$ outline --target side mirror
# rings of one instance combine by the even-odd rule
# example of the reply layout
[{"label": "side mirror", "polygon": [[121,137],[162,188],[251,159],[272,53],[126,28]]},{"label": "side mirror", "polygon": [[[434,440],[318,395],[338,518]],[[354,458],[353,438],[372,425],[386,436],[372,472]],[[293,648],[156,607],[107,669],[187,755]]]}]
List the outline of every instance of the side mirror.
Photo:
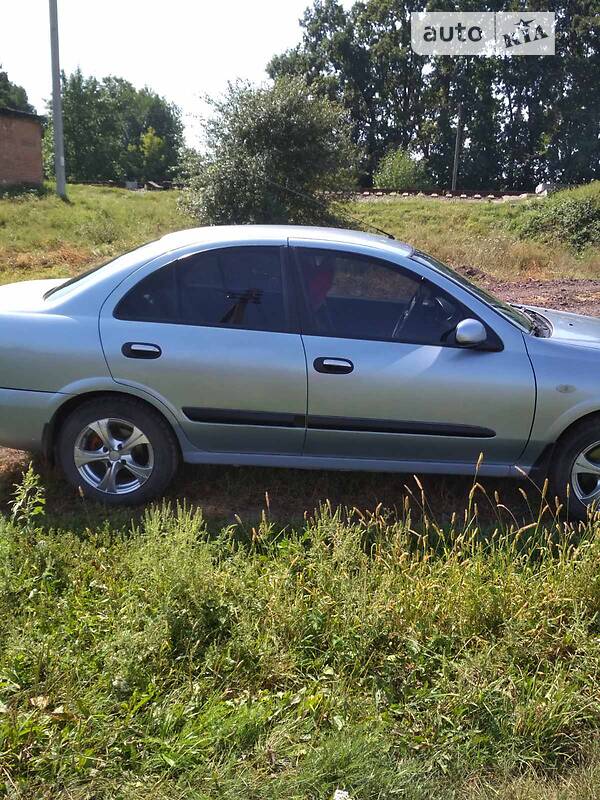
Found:
[{"label": "side mirror", "polygon": [[470,318],[462,320],[456,327],[455,334],[456,343],[464,347],[475,347],[483,343],[487,340],[487,331],[485,327],[480,321]]}]

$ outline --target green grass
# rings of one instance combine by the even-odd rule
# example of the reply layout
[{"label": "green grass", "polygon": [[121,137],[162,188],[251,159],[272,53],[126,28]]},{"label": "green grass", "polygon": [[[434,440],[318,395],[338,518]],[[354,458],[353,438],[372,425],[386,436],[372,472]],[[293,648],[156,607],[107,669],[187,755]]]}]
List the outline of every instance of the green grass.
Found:
[{"label": "green grass", "polygon": [[473,502],[465,520],[442,531],[432,521],[415,526],[410,519],[334,511],[326,505],[299,526],[281,532],[266,515],[254,529],[238,524],[210,533],[200,512],[156,506],[131,528],[91,527],[79,533],[47,528],[37,479],[30,473],[20,492],[12,519],[0,520],[0,786],[12,798],[236,798],[310,800],[332,798],[335,788],[346,789],[354,800],[509,797],[536,798],[597,796],[599,770],[593,744],[600,724],[600,517],[575,535],[551,520],[519,531],[501,526],[485,537],[478,528]]},{"label": "green grass", "polygon": [[80,272],[89,265],[103,261],[171,231],[192,226],[193,222],[177,209],[177,192],[135,192],[107,187],[71,185],[68,189],[69,202],[63,202],[50,192],[41,196],[31,192],[19,197],[0,198],[0,278],[3,282],[68,275]]}]

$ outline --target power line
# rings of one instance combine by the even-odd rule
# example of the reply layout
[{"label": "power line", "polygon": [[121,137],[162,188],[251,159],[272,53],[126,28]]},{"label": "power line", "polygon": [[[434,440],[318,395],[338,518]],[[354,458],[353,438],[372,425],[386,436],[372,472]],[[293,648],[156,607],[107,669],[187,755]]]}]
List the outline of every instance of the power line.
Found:
[{"label": "power line", "polygon": [[[329,207],[323,202],[318,200],[309,194],[278,183],[263,175],[265,182],[281,190],[288,192],[311,202],[315,205],[328,212],[330,211]],[[376,226],[371,223],[364,221],[350,213],[344,210],[340,216],[360,226],[366,225],[366,226],[390,239],[395,240],[395,236],[387,231]]]}]

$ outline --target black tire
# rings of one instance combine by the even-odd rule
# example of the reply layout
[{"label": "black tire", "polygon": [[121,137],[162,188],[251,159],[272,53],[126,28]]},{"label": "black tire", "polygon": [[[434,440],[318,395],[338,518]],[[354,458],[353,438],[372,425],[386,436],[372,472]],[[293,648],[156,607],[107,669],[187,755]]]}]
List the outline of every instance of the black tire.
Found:
[{"label": "black tire", "polygon": [[[578,497],[578,488],[574,483],[572,473],[575,462],[581,454],[600,441],[600,416],[591,418],[576,426],[559,440],[554,452],[549,473],[549,480],[550,498],[558,497],[565,511],[571,519],[584,521],[588,518],[589,506]],[[594,507],[600,510],[600,500],[596,500]]]},{"label": "black tire", "polygon": [[[67,417],[59,430],[56,445],[57,459],[68,481],[89,498],[109,505],[122,506],[143,504],[162,494],[173,479],[180,462],[180,453],[178,443],[172,429],[162,416],[144,403],[133,398],[117,397],[107,397],[86,401],[79,406]],[[99,420],[116,419],[125,421],[143,432],[150,446],[153,462],[147,468],[149,475],[139,487],[121,494],[102,491],[96,488],[80,473],[75,461],[75,448],[87,426]],[[126,466],[121,474],[129,475]],[[101,473],[103,466],[99,465],[97,469]],[[135,478],[129,473],[130,479]]]}]

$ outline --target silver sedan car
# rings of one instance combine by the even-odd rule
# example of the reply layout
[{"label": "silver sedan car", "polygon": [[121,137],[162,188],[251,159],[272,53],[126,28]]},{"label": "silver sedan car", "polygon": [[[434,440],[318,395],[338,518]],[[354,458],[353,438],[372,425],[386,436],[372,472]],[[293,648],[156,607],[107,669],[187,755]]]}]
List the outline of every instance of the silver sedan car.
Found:
[{"label": "silver sedan car", "polygon": [[549,475],[553,493],[568,503],[571,514],[581,518],[600,496],[600,320],[566,313],[509,305],[483,291],[431,257],[397,241],[354,231],[290,226],[204,227],[173,233],[73,279],[29,281],[0,287],[0,445],[43,452],[59,462],[68,480],[91,498],[114,504],[142,503],[165,491],[180,462],[428,473],[478,474],[485,476]]}]

